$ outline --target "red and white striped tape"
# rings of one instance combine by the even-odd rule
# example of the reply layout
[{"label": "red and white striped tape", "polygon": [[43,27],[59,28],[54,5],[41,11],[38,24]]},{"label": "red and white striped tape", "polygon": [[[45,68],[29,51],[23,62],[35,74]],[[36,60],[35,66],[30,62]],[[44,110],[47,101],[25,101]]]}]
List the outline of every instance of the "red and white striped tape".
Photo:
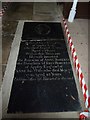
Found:
[{"label": "red and white striped tape", "polygon": [[76,72],[79,80],[82,91],[83,92],[84,100],[86,108],[88,111],[87,111],[80,113],[80,119],[89,118],[90,116],[90,98],[87,86],[85,82],[84,76],[82,72],[80,64],[78,60],[78,58],[75,47],[74,46],[70,33],[68,29],[68,27],[65,19],[63,18],[64,25],[65,31],[65,35],[66,33],[67,39],[68,41],[66,42],[68,42],[71,53],[72,58],[73,60],[73,64],[74,62]]},{"label": "red and white striped tape", "polygon": [[9,5],[9,2],[7,2],[6,5],[4,5],[2,9],[0,11],[0,19],[4,14]]},{"label": "red and white striped tape", "polygon": [[85,111],[81,113],[80,114],[80,120],[84,120],[82,119],[86,120],[85,119],[90,117],[90,112],[89,111]]}]

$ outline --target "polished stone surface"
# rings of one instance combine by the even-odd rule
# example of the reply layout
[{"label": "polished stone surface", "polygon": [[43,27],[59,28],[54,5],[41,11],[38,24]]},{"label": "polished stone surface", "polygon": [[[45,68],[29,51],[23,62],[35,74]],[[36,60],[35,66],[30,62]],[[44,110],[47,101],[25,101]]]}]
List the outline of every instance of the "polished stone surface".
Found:
[{"label": "polished stone surface", "polygon": [[[12,88],[11,95],[8,108],[8,113],[15,113],[20,112],[24,113],[47,112],[53,112],[80,111],[81,107],[74,77],[67,49],[63,34],[62,28],[60,23],[49,23],[39,22],[31,23],[27,22],[29,23],[25,23],[23,33],[23,40],[21,41],[19,53],[16,65],[16,68],[14,76]],[[33,28],[37,28],[35,27],[39,26],[40,31],[39,33],[41,34],[38,35]],[[46,34],[45,35],[45,31],[48,27],[44,26],[46,25],[49,26],[51,31]],[[32,32],[32,28],[35,33],[33,35]],[[29,31],[25,33],[25,29]],[[31,32],[30,30],[26,28],[31,28]],[[41,27],[38,25],[42,25],[42,27]],[[54,33],[53,34],[53,30],[54,28]]]},{"label": "polished stone surface", "polygon": [[38,39],[52,39],[50,38],[57,39],[64,39],[63,31],[62,30],[61,23],[59,23],[59,24],[55,22],[51,23],[47,22],[33,22],[35,23],[31,22],[32,23],[28,22],[24,24],[24,26],[22,38],[23,40]]}]

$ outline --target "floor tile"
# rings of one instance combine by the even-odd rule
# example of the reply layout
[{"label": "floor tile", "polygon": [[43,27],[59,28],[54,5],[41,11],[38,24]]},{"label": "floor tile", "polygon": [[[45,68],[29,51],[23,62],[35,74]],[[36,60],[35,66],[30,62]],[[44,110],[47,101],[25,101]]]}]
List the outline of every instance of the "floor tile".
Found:
[{"label": "floor tile", "polygon": [[2,79],[2,65],[0,63],[0,87],[1,89]]},{"label": "floor tile", "polygon": [[88,84],[88,20],[86,19],[87,20],[83,19],[75,19],[73,23],[71,23],[67,22],[69,31],[70,31],[72,38],[73,42],[75,46],[79,61],[79,62],[81,65],[81,66],[84,76],[87,86]]},{"label": "floor tile", "polygon": [[2,42],[2,64],[7,64],[8,59],[11,47],[12,42],[12,38],[10,37],[6,37],[2,38],[4,39]]},{"label": "floor tile", "polygon": [[3,21],[2,22],[2,35],[5,36],[14,36],[17,26],[18,22],[16,21],[11,21],[5,20]]},{"label": "floor tile", "polygon": [[58,11],[57,3],[34,3],[33,12],[33,18],[34,20],[47,21],[57,21],[57,20],[59,16],[57,11]]},{"label": "floor tile", "polygon": [[32,13],[33,5],[32,4],[34,3],[11,3],[11,6],[6,13],[3,18],[4,20],[7,19],[11,21],[18,20],[32,19]]},{"label": "floor tile", "polygon": [[0,64],[2,64],[2,42],[0,42]]},{"label": "floor tile", "polygon": [[17,25],[17,22],[11,21],[13,22],[9,21],[3,21],[2,24],[2,64],[6,64],[9,56],[11,45],[13,40]]},{"label": "floor tile", "polygon": [[86,34],[85,31],[87,31],[87,33],[88,33],[87,29],[88,31],[88,21],[83,19],[76,19],[72,22],[74,23],[67,22],[67,24],[69,28],[71,34],[76,34],[74,35],[81,34]]},{"label": "floor tile", "polygon": [[6,65],[2,65],[2,79],[4,76],[6,68]]}]

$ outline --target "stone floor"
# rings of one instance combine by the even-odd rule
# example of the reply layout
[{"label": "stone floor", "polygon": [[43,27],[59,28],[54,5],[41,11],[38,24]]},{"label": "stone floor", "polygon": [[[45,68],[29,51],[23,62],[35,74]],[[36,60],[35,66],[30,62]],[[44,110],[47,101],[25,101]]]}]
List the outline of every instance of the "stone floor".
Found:
[{"label": "stone floor", "polygon": [[[47,20],[52,20],[51,18],[47,17],[47,15],[46,14],[42,15],[39,13],[39,15],[33,14],[33,10],[36,8],[33,8],[33,3],[11,3],[11,4],[6,12],[3,17],[2,22],[2,34],[3,32],[2,37],[2,64],[0,66],[2,65],[2,70],[0,68],[0,71],[2,71],[2,79],[3,78],[5,71],[9,55],[12,43],[17,26],[19,20],[44,20],[49,21]],[[88,83],[88,20],[82,19],[75,19],[73,23],[70,23],[66,22],[68,23],[68,27],[70,31],[73,41],[74,44],[76,48],[77,53],[82,69],[82,70],[84,74],[87,85],[89,86]],[[62,15],[60,9],[58,9],[58,10],[60,14],[57,15],[56,19],[52,19],[55,20],[60,20],[62,19]],[[59,8],[62,7],[61,5]]]},{"label": "stone floor", "polygon": [[60,9],[58,8],[62,6],[57,5],[57,3],[51,3],[53,4],[49,3],[34,3],[33,8],[33,20],[38,21],[60,21],[60,17],[62,17],[62,14]]},{"label": "stone floor", "polygon": [[33,3],[11,3],[9,7],[5,13],[2,19],[2,76],[3,78],[6,67],[10,51],[12,43],[14,36],[17,26],[19,20],[28,20],[26,19],[30,20],[32,19],[33,7]]},{"label": "stone floor", "polygon": [[67,22],[69,30],[71,34],[73,41],[74,44],[76,49],[77,54],[79,61],[79,62],[81,65],[82,71],[84,75],[84,76],[87,86],[89,86],[88,83],[88,20],[86,19],[74,19],[76,20],[72,23]]},{"label": "stone floor", "polygon": [[4,20],[7,21],[13,21],[24,20],[28,20],[32,19],[33,7],[33,3],[31,3],[25,2],[27,3],[23,2],[25,3],[21,2],[16,2],[18,3],[14,2],[16,3],[13,2],[11,3],[10,4],[6,12],[6,13],[3,18],[3,22]]},{"label": "stone floor", "polygon": [[[44,12],[45,14],[43,7],[42,8],[42,3],[40,3],[41,9],[43,9],[42,14],[41,14],[37,12],[37,8],[39,3],[11,3],[9,6],[9,7],[5,13],[2,19],[2,76],[3,78],[6,67],[10,51],[12,42],[14,37],[14,36],[17,26],[19,20],[35,20],[39,21],[38,20],[48,21],[52,21],[54,20],[55,22],[55,18],[54,15],[56,15],[56,12],[57,14],[56,18],[57,16],[58,20],[59,20],[60,17],[59,17],[61,14],[61,11],[59,15],[59,12],[58,14],[57,11],[56,7],[55,7],[54,12],[54,13],[51,11],[48,10],[50,10],[50,9],[48,6],[46,11],[48,12],[45,15]],[[54,5],[55,6],[57,6],[56,5],[54,2],[51,6],[50,3],[49,4],[50,6],[51,7],[52,7],[52,9],[51,10],[53,9],[53,7],[53,5]],[[48,3],[45,3],[44,8],[46,7]],[[48,15],[52,14],[51,15],[51,16]],[[34,5],[34,10],[33,8]]]},{"label": "stone floor", "polygon": [[[62,5],[57,8],[55,3],[53,3],[53,5],[48,5],[51,7],[49,7],[46,5],[51,3],[45,3],[44,5],[41,3],[15,3],[11,3],[8,9],[3,17],[2,22],[2,70],[3,76],[5,71],[6,66],[10,51],[11,46],[14,36],[18,22],[18,20],[31,20],[44,21],[42,20],[49,21],[57,21],[61,20],[62,22],[62,14],[60,8],[62,8]],[[82,67],[87,84],[88,84],[88,20],[80,19],[74,19],[76,20],[72,23],[68,23],[67,21],[69,29],[71,34],[73,38],[73,41],[75,45],[79,59],[80,62]],[[52,11],[53,7],[54,5],[54,12],[50,11],[51,9]],[[40,10],[38,10],[38,4],[39,4],[39,6]],[[47,10],[43,9],[47,6]]]}]

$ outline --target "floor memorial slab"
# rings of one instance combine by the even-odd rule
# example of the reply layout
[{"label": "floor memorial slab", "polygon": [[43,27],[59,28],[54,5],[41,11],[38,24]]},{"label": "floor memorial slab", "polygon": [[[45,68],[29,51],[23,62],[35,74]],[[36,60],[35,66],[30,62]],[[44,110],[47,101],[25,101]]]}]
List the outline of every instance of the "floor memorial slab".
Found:
[{"label": "floor memorial slab", "polygon": [[[7,66],[6,73],[4,79],[5,79],[9,80],[10,84],[7,92],[5,92],[3,96],[4,100],[4,110],[3,110],[9,117],[9,115],[14,116],[13,114],[30,114],[28,113],[34,114],[32,113],[40,114],[49,113],[49,115],[54,113],[57,114],[61,112],[65,112],[67,113],[71,112],[75,113],[73,117],[77,114],[77,112],[81,111],[82,109],[76,84],[72,67],[67,49],[67,48],[63,32],[61,23],[59,22],[22,22],[18,24],[22,24],[21,30],[20,32],[20,27],[16,29],[18,29],[20,33],[20,34],[17,32],[18,35],[14,39],[20,38],[20,40],[16,40],[16,42],[12,44],[12,48],[15,50],[16,49],[14,56],[16,55],[14,63],[11,57],[11,61]],[[12,69],[12,74],[9,68],[11,66],[10,63],[12,64],[13,62]],[[7,102],[5,99],[7,93],[8,98]],[[3,88],[5,88],[5,84],[4,82]],[[10,73],[12,77],[10,77],[9,73],[10,71]],[[18,48],[16,45],[19,44]],[[9,69],[8,74],[7,73],[7,69],[8,71]],[[6,107],[7,105],[7,109],[5,109]]]}]

